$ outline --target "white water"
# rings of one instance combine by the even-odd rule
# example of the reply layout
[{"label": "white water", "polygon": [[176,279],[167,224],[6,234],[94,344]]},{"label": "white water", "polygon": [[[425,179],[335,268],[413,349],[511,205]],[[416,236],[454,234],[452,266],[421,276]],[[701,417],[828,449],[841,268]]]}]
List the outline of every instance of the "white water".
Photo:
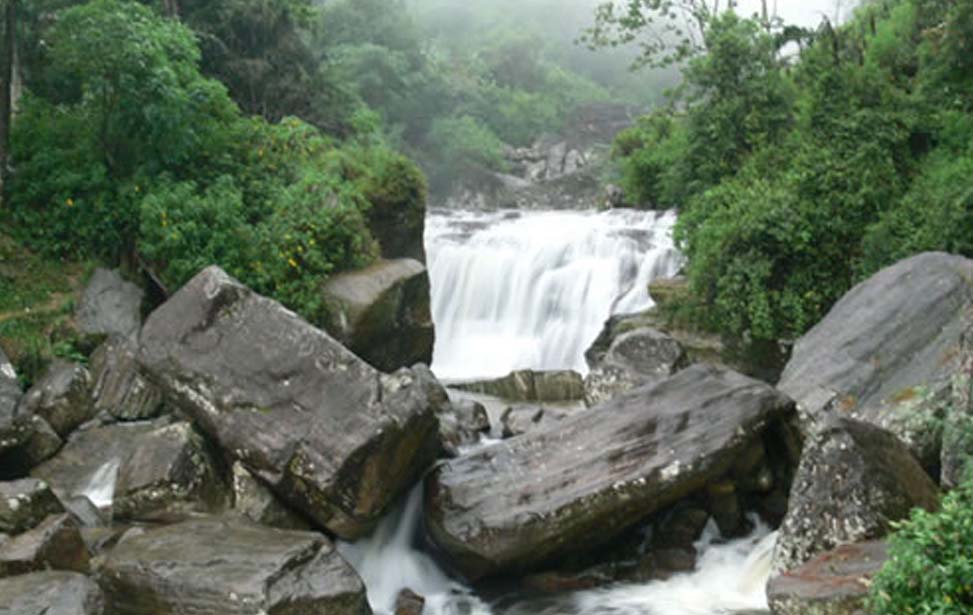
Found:
[{"label": "white water", "polygon": [[[675,213],[613,211],[609,212],[439,212],[428,217],[426,241],[432,286],[433,315],[438,333],[432,368],[440,378],[453,380],[502,376],[518,368],[550,369],[566,368],[586,372],[583,354],[611,314],[635,312],[652,306],[646,287],[653,278],[674,276],[683,262],[670,237]],[[700,554],[696,571],[647,584],[621,584],[608,588],[539,598],[522,595],[505,596],[488,605],[460,582],[449,577],[416,543],[421,531],[422,485],[416,487],[399,509],[385,519],[370,538],[337,547],[363,578],[373,610],[380,615],[393,613],[396,597],[405,587],[427,598],[423,615],[723,615],[738,610],[766,608],[765,588],[776,534],[760,524],[752,537],[720,544],[712,522],[697,545]]]},{"label": "white water", "polygon": [[626,210],[605,211],[479,212],[455,211],[432,212],[427,219],[426,241],[432,292],[432,311],[437,333],[432,368],[439,378],[449,381],[501,377],[517,369],[573,369],[583,374],[588,371],[583,355],[610,315],[641,311],[654,305],[646,288],[653,279],[676,275],[683,261],[671,238],[676,213]]},{"label": "white water", "polygon": [[81,491],[81,495],[86,496],[98,509],[107,509],[112,505],[120,462],[119,458],[115,458],[99,467],[89,480],[87,484]]}]

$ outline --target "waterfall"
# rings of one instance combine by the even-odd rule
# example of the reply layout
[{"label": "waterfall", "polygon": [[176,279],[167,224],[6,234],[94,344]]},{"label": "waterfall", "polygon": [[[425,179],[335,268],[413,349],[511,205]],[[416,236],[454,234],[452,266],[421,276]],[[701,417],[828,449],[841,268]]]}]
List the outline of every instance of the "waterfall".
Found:
[{"label": "waterfall", "polygon": [[572,369],[586,374],[585,352],[610,315],[642,311],[654,305],[646,288],[654,278],[675,276],[683,262],[671,239],[676,212],[613,210],[604,212],[583,211],[495,212],[440,211],[431,213],[427,220],[426,242],[432,291],[432,309],[437,335],[432,367],[437,376],[448,381],[501,377],[517,369]]},{"label": "waterfall", "polygon": [[116,481],[120,465],[120,461],[117,457],[105,463],[97,469],[89,480],[86,486],[82,489],[80,494],[86,496],[98,509],[106,509],[112,506]]}]

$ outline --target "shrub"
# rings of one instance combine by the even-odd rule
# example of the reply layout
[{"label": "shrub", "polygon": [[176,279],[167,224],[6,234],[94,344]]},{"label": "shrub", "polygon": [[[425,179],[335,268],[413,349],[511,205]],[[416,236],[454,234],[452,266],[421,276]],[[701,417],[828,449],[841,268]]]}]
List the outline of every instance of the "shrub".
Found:
[{"label": "shrub", "polygon": [[973,505],[973,483],[968,483],[945,497],[940,510],[936,514],[916,509],[909,520],[900,524],[889,540],[889,560],[874,580],[870,594],[870,609],[876,615],[956,615],[973,612]]}]

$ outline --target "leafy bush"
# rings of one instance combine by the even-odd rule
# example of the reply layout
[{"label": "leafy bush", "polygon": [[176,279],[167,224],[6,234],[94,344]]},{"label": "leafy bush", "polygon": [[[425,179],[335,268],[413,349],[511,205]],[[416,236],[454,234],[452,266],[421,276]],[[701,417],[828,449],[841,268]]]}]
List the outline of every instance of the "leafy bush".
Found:
[{"label": "leafy bush", "polygon": [[911,519],[901,524],[889,540],[889,560],[873,581],[870,594],[870,610],[877,615],[956,615],[973,611],[973,491],[973,483],[969,483],[945,496],[939,512],[931,513],[918,509],[913,512]]},{"label": "leafy bush", "polygon": [[616,138],[613,149],[613,157],[620,162],[622,174],[621,184],[628,199],[636,204],[657,207],[673,207],[684,204],[688,199],[687,190],[687,170],[684,164],[687,154],[688,136],[683,119],[664,112],[640,118],[637,125],[622,132]]}]

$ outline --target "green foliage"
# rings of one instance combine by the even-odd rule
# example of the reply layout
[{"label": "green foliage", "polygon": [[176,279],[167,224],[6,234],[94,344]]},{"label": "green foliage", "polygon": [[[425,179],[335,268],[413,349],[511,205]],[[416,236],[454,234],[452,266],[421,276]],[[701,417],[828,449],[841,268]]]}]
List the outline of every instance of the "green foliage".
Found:
[{"label": "green foliage", "polygon": [[435,157],[437,173],[431,177],[431,181],[447,184],[456,176],[469,174],[481,168],[501,171],[504,167],[504,144],[491,129],[470,116],[444,118],[436,121],[430,133],[428,147]]},{"label": "green foliage", "polygon": [[877,615],[955,615],[973,610],[973,551],[969,548],[973,541],[973,483],[969,483],[944,497],[939,512],[930,513],[920,509],[915,510],[909,520],[899,525],[889,541],[889,560],[874,580],[870,592],[870,610]]},{"label": "green foliage", "polygon": [[617,136],[614,144],[613,155],[620,163],[622,172],[621,185],[628,199],[634,203],[655,208],[677,206],[687,201],[689,196],[687,190],[689,171],[686,164],[689,142],[688,132],[683,118],[667,112],[658,113],[641,118],[635,126],[624,131]]}]

